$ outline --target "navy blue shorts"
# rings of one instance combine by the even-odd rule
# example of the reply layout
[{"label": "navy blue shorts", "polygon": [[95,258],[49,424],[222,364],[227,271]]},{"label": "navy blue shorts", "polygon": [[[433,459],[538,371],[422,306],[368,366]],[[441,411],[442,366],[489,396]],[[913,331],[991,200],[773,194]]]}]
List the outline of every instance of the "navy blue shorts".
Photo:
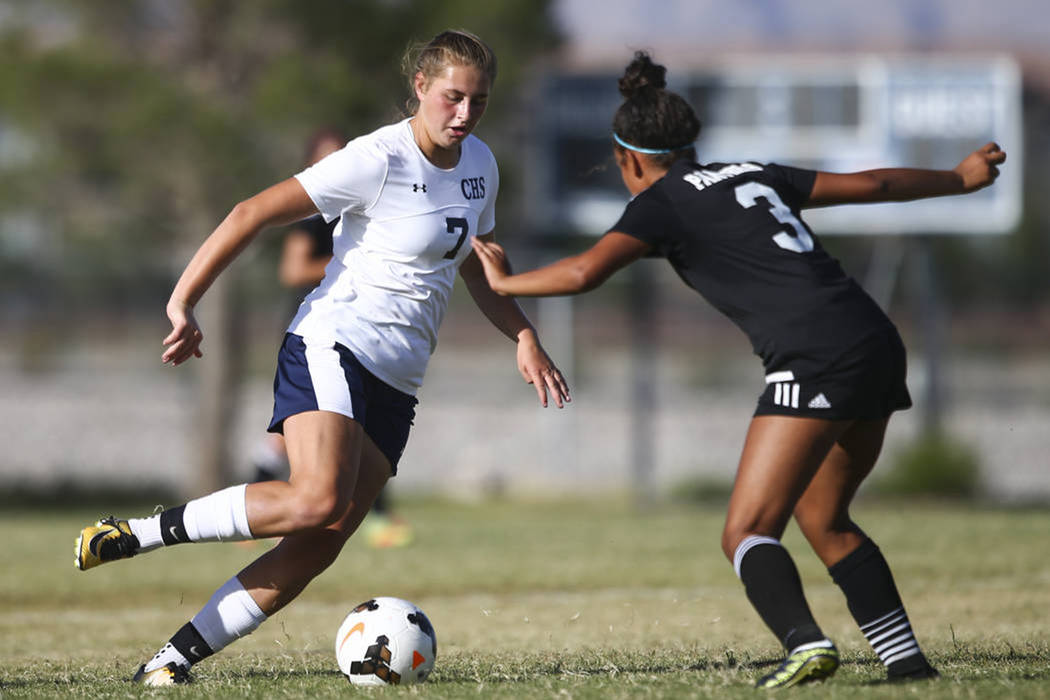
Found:
[{"label": "navy blue shorts", "polygon": [[321,410],[335,412],[351,418],[363,426],[365,432],[389,460],[393,474],[397,473],[397,465],[405,447],[415,414],[416,398],[391,387],[376,377],[363,366],[348,348],[337,343],[310,344],[300,336],[288,332],[279,351],[274,386],[274,411],[268,432],[283,433],[283,421],[290,416],[303,412]]},{"label": "navy blue shorts", "polygon": [[906,352],[896,328],[889,328],[872,335],[827,363],[818,372],[808,371],[804,375],[788,366],[766,375],[766,389],[761,395],[754,415],[781,415],[843,420],[853,419],[870,420],[885,418],[895,411],[910,408],[912,403],[906,384]]}]

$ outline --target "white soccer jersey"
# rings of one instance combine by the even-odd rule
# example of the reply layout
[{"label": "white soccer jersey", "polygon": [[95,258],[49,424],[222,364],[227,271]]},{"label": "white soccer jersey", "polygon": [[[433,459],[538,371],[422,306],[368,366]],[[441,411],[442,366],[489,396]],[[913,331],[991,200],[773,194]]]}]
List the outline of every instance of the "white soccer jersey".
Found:
[{"label": "white soccer jersey", "polygon": [[487,146],[472,134],[463,141],[458,165],[448,171],[431,164],[417,147],[408,119],[350,141],[347,145],[296,176],[327,222],[341,216],[334,232],[334,254],[321,284],[305,298],[288,330],[316,342],[338,342],[349,348],[369,371],[395,389],[414,395],[421,385],[427,363],[436,346],[438,329],[445,313],[459,265],[471,252],[470,238],[492,231],[498,182],[496,161]]}]

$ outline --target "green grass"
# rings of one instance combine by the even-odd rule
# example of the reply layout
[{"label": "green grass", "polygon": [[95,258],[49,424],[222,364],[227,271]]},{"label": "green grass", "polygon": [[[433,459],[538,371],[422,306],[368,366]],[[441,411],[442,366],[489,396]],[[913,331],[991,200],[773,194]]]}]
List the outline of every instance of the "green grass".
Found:
[{"label": "green grass", "polygon": [[[780,657],[776,643],[752,611],[718,544],[723,509],[674,505],[639,513],[620,503],[399,502],[399,510],[416,527],[416,542],[401,550],[374,551],[352,540],[338,562],[289,607],[250,636],[194,669],[196,684],[175,690],[177,697],[330,697],[359,694],[437,698],[753,698],[752,679]],[[784,540],[796,557],[817,619],[839,645],[846,663],[829,683],[783,694],[822,698],[1050,698],[1050,561],[1045,556],[1050,511],[985,509],[940,503],[867,503],[855,514],[890,558],[918,637],[945,677],[935,682],[893,687],[879,682],[884,673],[852,622],[836,587],[793,529]],[[6,547],[0,574],[0,697],[133,697],[157,694],[127,683],[130,673],[199,608],[215,587],[264,550],[264,545],[185,545],[81,573],[72,567],[72,542],[78,530],[100,512],[4,511],[0,516]],[[335,667],[331,649],[337,624],[354,604],[377,594],[408,598],[426,609],[438,633],[439,653],[434,673],[424,686],[363,691],[350,688]],[[148,514],[149,506],[117,515]]]}]

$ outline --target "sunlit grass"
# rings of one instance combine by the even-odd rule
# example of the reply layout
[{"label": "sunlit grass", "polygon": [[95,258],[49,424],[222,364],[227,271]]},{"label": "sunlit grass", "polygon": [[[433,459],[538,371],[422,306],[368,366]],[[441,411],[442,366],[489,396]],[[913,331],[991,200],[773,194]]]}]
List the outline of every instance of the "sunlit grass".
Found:
[{"label": "sunlit grass", "polygon": [[[439,698],[470,697],[753,697],[752,679],[779,656],[778,646],[751,609],[718,544],[722,509],[667,506],[640,513],[621,503],[578,502],[465,504],[401,501],[398,510],[415,526],[416,540],[407,548],[376,551],[352,540],[339,561],[290,606],[252,635],[194,669],[197,683],[178,692],[188,697],[327,697],[352,692],[336,669],[331,649],[337,624],[353,604],[379,594],[408,598],[426,609],[438,633],[439,655],[434,674],[424,686],[379,691]],[[805,692],[815,697],[1034,698],[1050,695],[1050,629],[1050,562],[1040,556],[1050,527],[1050,512],[989,510],[935,503],[901,505],[870,503],[855,514],[890,559],[919,638],[946,677],[938,682],[901,687],[878,683],[884,674],[849,616],[839,591],[794,530],[784,540],[796,557],[817,619],[839,645],[847,662],[831,682]],[[8,547],[0,576],[0,697],[123,697],[140,692],[126,678],[228,578],[268,545],[186,545],[80,573],[72,567],[72,542],[79,528],[100,512],[8,512],[0,516]],[[147,506],[121,516],[150,512]]]}]

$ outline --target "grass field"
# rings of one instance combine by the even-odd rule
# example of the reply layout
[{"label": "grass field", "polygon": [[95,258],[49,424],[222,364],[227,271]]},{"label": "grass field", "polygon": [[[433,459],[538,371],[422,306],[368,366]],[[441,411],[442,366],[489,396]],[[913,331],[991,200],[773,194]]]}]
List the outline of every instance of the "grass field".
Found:
[{"label": "grass field", "polygon": [[[401,502],[398,509],[416,526],[416,542],[401,550],[374,551],[352,540],[340,560],[289,607],[252,635],[195,668],[196,684],[175,690],[178,697],[286,698],[364,695],[440,698],[754,698],[753,678],[779,658],[778,646],[747,604],[743,591],[718,547],[722,510],[675,505],[639,513],[620,503],[465,503]],[[822,698],[1050,698],[1050,559],[1046,558],[1050,511],[1001,510],[932,503],[901,505],[871,502],[855,513],[888,555],[921,643],[944,676],[939,681],[901,686],[879,683],[884,673],[850,619],[840,593],[794,529],[784,540],[795,554],[818,621],[837,641],[846,663],[830,682],[781,694]],[[266,545],[186,545],[80,573],[72,567],[72,542],[80,527],[100,515],[98,510],[0,512],[6,548],[0,579],[0,691],[2,697],[128,697],[157,694],[127,683],[128,676],[233,573]],[[332,654],[334,631],[351,606],[374,595],[394,595],[415,601],[428,613],[437,630],[439,653],[434,673],[424,686],[357,691],[338,674]],[[147,506],[117,515],[141,515],[153,509]]]}]

